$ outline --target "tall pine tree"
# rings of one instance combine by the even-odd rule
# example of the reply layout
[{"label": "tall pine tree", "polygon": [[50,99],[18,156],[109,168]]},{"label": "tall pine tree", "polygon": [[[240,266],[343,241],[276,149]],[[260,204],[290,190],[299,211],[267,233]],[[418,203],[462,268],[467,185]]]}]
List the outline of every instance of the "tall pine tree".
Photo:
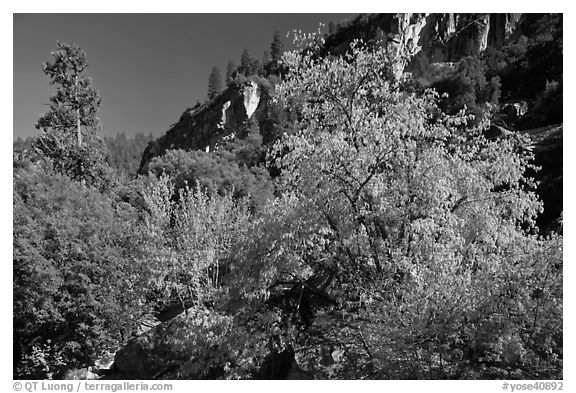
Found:
[{"label": "tall pine tree", "polygon": [[233,79],[233,75],[236,69],[236,67],[233,61],[229,61],[227,66],[226,77],[226,82],[227,86]]},{"label": "tall pine tree", "polygon": [[244,69],[249,68],[253,60],[248,50],[249,49],[245,49],[242,54],[241,57],[241,67]]},{"label": "tall pine tree", "polygon": [[56,93],[50,98],[49,111],[41,116],[35,127],[45,131],[50,130],[54,132],[59,131],[69,135],[73,132],[75,134],[78,146],[82,146],[83,132],[94,132],[100,123],[96,115],[101,102],[98,92],[93,88],[91,79],[85,76],[85,72],[88,65],[86,61],[86,53],[76,45],[58,42],[57,49],[51,53],[54,58],[54,63],[46,62],[42,65],[42,70],[50,79],[50,84],[59,86]]},{"label": "tall pine tree", "polygon": [[266,50],[265,49],[262,60],[262,65],[264,66],[270,62],[271,60],[271,58],[270,51]]},{"label": "tall pine tree", "polygon": [[107,184],[109,176],[109,169],[105,163],[105,146],[103,142],[96,134],[99,124],[99,120],[96,115],[102,100],[98,93],[92,86],[92,80],[84,74],[88,66],[86,59],[86,53],[76,45],[62,42],[58,42],[56,51],[51,52],[54,62],[45,62],[42,66],[42,70],[50,79],[50,84],[57,86],[56,93],[50,97],[49,111],[41,116],[36,123],[36,128],[41,130],[41,135],[36,138],[33,145],[34,149],[41,157],[50,161],[54,169],[84,183],[103,185],[103,182]]},{"label": "tall pine tree", "polygon": [[281,57],[284,51],[284,48],[283,43],[281,39],[280,33],[277,29],[274,34],[272,43],[271,44],[271,52],[272,60],[276,61],[280,60]]},{"label": "tall pine tree", "polygon": [[208,86],[208,99],[210,100],[217,96],[221,90],[222,92],[223,86],[220,71],[218,67],[214,66],[209,77]]},{"label": "tall pine tree", "polygon": [[243,73],[246,76],[257,74],[260,68],[260,64],[258,60],[253,58],[249,53],[248,49],[245,49],[242,54],[241,59],[241,65],[239,71]]}]

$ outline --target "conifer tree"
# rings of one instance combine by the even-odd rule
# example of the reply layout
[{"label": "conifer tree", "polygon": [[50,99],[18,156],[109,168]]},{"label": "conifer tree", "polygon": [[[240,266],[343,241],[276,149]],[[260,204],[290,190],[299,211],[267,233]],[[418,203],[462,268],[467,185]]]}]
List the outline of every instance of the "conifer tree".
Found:
[{"label": "conifer tree", "polygon": [[50,84],[54,84],[59,86],[55,95],[50,98],[49,112],[43,114],[36,124],[37,129],[59,131],[69,134],[74,132],[76,137],[78,146],[82,146],[84,128],[86,132],[94,131],[100,124],[96,114],[101,102],[98,92],[92,87],[92,80],[84,75],[88,65],[86,61],[86,53],[76,45],[62,42],[57,42],[58,49],[50,53],[54,58],[54,63],[46,62],[42,65],[42,70],[50,79]]},{"label": "conifer tree", "polygon": [[281,39],[280,33],[277,29],[274,34],[273,40],[271,46],[271,52],[272,60],[276,61],[280,60],[281,57],[283,52],[284,52],[284,48],[283,43]]},{"label": "conifer tree", "polygon": [[233,61],[229,61],[227,66],[226,79],[226,84],[228,85],[233,79],[233,73],[235,72],[236,68],[236,67]]},{"label": "conifer tree", "polygon": [[254,75],[257,74],[260,68],[260,64],[258,60],[253,58],[249,53],[248,49],[245,49],[242,54],[241,59],[241,65],[238,71],[242,73],[246,76]]},{"label": "conifer tree", "polygon": [[223,87],[222,85],[222,81],[219,68],[217,66],[213,66],[208,83],[208,99],[210,100],[217,96],[217,94],[221,91]]},{"label": "conifer tree", "polygon": [[248,51],[248,49],[244,49],[244,52],[242,52],[242,56],[240,59],[240,68],[242,72],[245,75],[251,75],[252,73],[252,65],[254,62],[254,60]]},{"label": "conifer tree", "polygon": [[249,68],[253,60],[248,50],[249,49],[245,49],[242,54],[241,57],[241,68],[245,70],[245,69]]},{"label": "conifer tree", "polygon": [[329,34],[334,34],[336,31],[336,26],[333,21],[330,21],[328,25]]},{"label": "conifer tree", "polygon": [[86,59],[86,53],[75,44],[58,42],[56,51],[50,52],[54,58],[53,62],[45,62],[41,68],[50,79],[50,84],[57,85],[57,92],[50,97],[49,111],[41,116],[36,123],[36,128],[41,130],[41,135],[35,140],[33,145],[34,149],[41,157],[50,161],[54,169],[84,183],[88,180],[90,184],[97,184],[102,185],[107,182],[109,169],[104,162],[105,156],[105,144],[96,134],[99,124],[99,120],[96,115],[102,100],[98,93],[92,86],[92,80],[84,74],[88,66]]},{"label": "conifer tree", "polygon": [[271,61],[271,58],[270,51],[266,50],[265,49],[262,60],[262,65],[264,66]]}]

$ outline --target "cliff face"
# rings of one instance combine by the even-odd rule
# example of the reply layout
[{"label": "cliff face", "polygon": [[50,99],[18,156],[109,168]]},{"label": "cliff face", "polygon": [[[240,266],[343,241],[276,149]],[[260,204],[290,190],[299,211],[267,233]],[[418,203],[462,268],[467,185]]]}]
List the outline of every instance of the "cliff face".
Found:
[{"label": "cliff face", "polygon": [[243,128],[251,117],[259,115],[259,108],[263,107],[261,97],[261,90],[255,81],[249,81],[241,85],[228,88],[218,96],[207,104],[188,109],[182,114],[178,122],[172,125],[167,133],[150,144],[145,148],[138,173],[147,173],[150,159],[164,154],[168,149],[199,150],[212,151],[219,142],[226,138],[230,138],[237,132]]},{"label": "cliff face", "polygon": [[423,25],[417,36],[408,35],[408,40],[412,40],[420,49],[417,55],[426,57],[430,63],[439,62],[452,62],[457,61],[466,56],[475,56],[488,47],[500,48],[508,37],[512,36],[521,14],[430,14],[420,18]]},{"label": "cliff face", "polygon": [[[421,64],[426,64],[457,61],[464,57],[477,55],[489,46],[500,48],[514,32],[519,21],[521,14],[460,14],[446,13],[442,14],[406,13],[392,14],[361,15],[326,40],[326,52],[338,55],[344,52],[353,39],[360,38],[368,42],[377,42],[394,50],[397,54],[412,58],[406,65],[406,71],[417,72]],[[404,71],[404,66],[397,70],[398,76]]]},{"label": "cliff face", "polygon": [[[405,63],[401,63],[396,71],[398,78],[405,72],[420,74],[434,72],[435,67],[440,68],[438,72],[464,57],[477,55],[489,46],[501,47],[508,38],[513,35],[521,14],[440,14],[402,13],[391,14],[361,15],[326,38],[324,54],[341,54],[346,51],[351,41],[358,38],[373,44],[385,45],[407,59]],[[209,103],[185,111],[177,123],[171,126],[165,135],[150,144],[144,152],[138,173],[146,173],[151,159],[156,156],[163,155],[167,149],[191,149],[213,150],[219,141],[228,138],[245,127],[247,120],[253,116],[260,122],[267,105],[267,99],[254,81],[248,81],[240,85],[228,88]]]}]

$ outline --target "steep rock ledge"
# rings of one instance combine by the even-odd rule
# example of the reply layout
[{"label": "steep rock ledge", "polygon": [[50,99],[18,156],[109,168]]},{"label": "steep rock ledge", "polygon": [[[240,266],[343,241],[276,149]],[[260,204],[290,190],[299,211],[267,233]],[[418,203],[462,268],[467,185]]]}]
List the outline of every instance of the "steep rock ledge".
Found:
[{"label": "steep rock ledge", "polygon": [[[456,62],[464,57],[477,55],[489,46],[499,48],[513,35],[520,19],[521,14],[517,13],[497,14],[409,13],[361,15],[352,23],[326,39],[325,52],[337,55],[344,53],[353,39],[360,38],[368,42],[379,42],[393,50],[400,55],[412,58],[405,64],[407,72],[418,72],[422,68],[432,63],[447,62]],[[395,71],[398,77],[404,70],[402,67]]]},{"label": "steep rock ledge", "polygon": [[170,149],[197,150],[212,150],[217,143],[223,139],[232,136],[246,125],[247,121],[258,111],[262,104],[260,88],[255,81],[249,81],[241,85],[230,87],[208,103],[192,108],[187,109],[181,116],[178,122],[172,125],[168,131],[162,136],[148,145],[143,154],[138,173],[142,174],[147,172],[149,163],[154,157],[160,156]]},{"label": "steep rock ledge", "polygon": [[[500,47],[514,33],[521,14],[451,14],[399,13],[388,14],[361,15],[354,22],[327,37],[323,51],[337,55],[344,53],[353,39],[360,38],[373,43],[378,42],[389,47],[408,60],[400,64],[395,72],[398,78],[406,71],[417,75],[430,74],[431,65],[441,63],[450,65],[466,56],[476,55],[489,46]],[[164,154],[168,149],[201,150],[211,151],[219,141],[231,138],[244,127],[248,119],[255,115],[260,122],[265,106],[263,96],[260,89],[255,81],[249,80],[241,85],[230,87],[208,103],[185,111],[177,123],[173,124],[166,134],[149,144],[143,154],[138,173],[147,173],[150,159]]]}]

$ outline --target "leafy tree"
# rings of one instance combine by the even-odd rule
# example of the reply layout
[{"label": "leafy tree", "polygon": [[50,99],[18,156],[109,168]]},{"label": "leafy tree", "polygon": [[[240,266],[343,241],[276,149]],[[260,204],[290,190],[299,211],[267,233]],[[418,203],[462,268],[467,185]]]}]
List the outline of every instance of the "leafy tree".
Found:
[{"label": "leafy tree", "polygon": [[245,137],[236,139],[226,147],[230,152],[234,154],[234,160],[240,164],[250,168],[257,166],[265,161],[266,148],[262,145],[263,140],[257,119],[254,117],[249,120]]},{"label": "leafy tree", "polygon": [[13,156],[14,160],[20,160],[25,158],[30,152],[34,138],[32,137],[28,137],[24,140],[19,136],[13,143]]},{"label": "leafy tree", "polygon": [[185,187],[177,191],[169,177],[164,175],[159,178],[152,178],[152,182],[143,190],[146,212],[143,232],[146,239],[146,248],[152,257],[148,265],[151,275],[155,278],[151,283],[151,292],[157,294],[154,302],[157,308],[168,305],[175,300],[181,304],[184,310],[193,305],[197,308],[203,308],[205,302],[210,301],[214,293],[220,286],[224,263],[233,244],[245,237],[249,213],[244,199],[233,199],[231,192],[221,195],[216,193],[208,194],[201,190],[198,182],[193,188]]},{"label": "leafy tree", "polygon": [[[485,77],[483,65],[470,58],[460,63],[456,77],[464,86],[449,114],[435,91],[408,92],[391,76],[398,60],[383,48],[369,48],[355,41],[342,57],[319,57],[318,47],[282,55],[286,79],[276,86],[277,97],[265,123],[253,119],[233,140],[220,144],[214,152],[172,150],[150,162],[151,175],[135,179],[112,197],[33,164],[14,167],[14,331],[16,377],[51,378],[70,366],[87,366],[98,353],[128,338],[144,312],[158,311],[175,302],[192,310],[149,335],[151,355],[174,372],[172,378],[265,378],[279,365],[280,354],[291,369],[299,364],[321,378],[490,378],[523,379],[562,378],[562,236],[541,237],[534,220],[543,207],[534,192],[532,155],[526,135],[511,133],[493,141],[483,136],[486,124],[455,107],[497,99],[498,80]],[[562,95],[561,85],[551,80],[544,88],[539,106],[549,106]],[[267,154],[268,169],[262,168],[264,149],[260,128],[277,127],[264,133],[275,145]],[[252,75],[254,62],[248,58],[238,71]],[[276,170],[275,189],[267,172]],[[313,45],[323,45],[322,39],[313,36]]]},{"label": "leafy tree", "polygon": [[[278,87],[279,100],[294,107],[300,115],[293,133],[285,134],[274,150],[281,169],[280,188],[284,195],[269,205],[248,231],[253,234],[237,252],[232,274],[241,299],[269,299],[307,328],[290,345],[308,349],[299,353],[299,359],[325,377],[416,378],[458,377],[519,378],[537,375],[559,375],[561,368],[562,261],[561,238],[538,239],[534,223],[541,206],[533,191],[534,182],[524,175],[532,157],[522,146],[529,142],[522,134],[491,141],[482,136],[483,125],[471,126],[463,113],[448,117],[438,109],[438,96],[431,91],[421,96],[404,93],[387,77],[395,62],[384,49],[367,50],[358,42],[344,58],[313,59],[310,53],[288,53],[283,57],[290,69],[287,80]],[[554,322],[541,320],[545,308]],[[322,360],[325,349],[331,353],[329,361]]]},{"label": "leafy tree", "polygon": [[222,90],[223,86],[219,68],[214,65],[211,72],[208,83],[208,99],[210,100],[216,97]]},{"label": "leafy tree", "polygon": [[167,175],[173,179],[176,190],[183,189],[187,186],[194,187],[197,183],[202,190],[210,195],[218,194],[222,196],[231,194],[237,199],[249,197],[251,209],[258,212],[272,196],[273,187],[268,174],[266,170],[260,167],[248,167],[237,161],[235,157],[237,153],[240,159],[244,158],[250,161],[252,154],[247,152],[253,151],[247,144],[243,143],[236,152],[223,152],[219,154],[208,153],[201,151],[192,151],[188,152],[180,150],[168,151],[164,156],[153,159],[150,165],[150,172],[158,176]]},{"label": "leafy tree", "polygon": [[50,160],[56,170],[83,182],[105,186],[109,176],[109,169],[104,165],[104,145],[95,133],[99,126],[99,121],[96,114],[101,102],[98,92],[92,87],[92,80],[85,75],[88,65],[86,61],[86,53],[76,45],[58,42],[56,50],[51,53],[54,58],[53,63],[45,62],[42,67],[45,74],[49,76],[50,83],[58,86],[56,94],[50,97],[49,111],[41,116],[35,127],[42,131],[34,143],[35,150],[43,157]]},{"label": "leafy tree", "polygon": [[148,272],[143,261],[137,228],[137,216],[131,207],[89,187],[84,187],[66,176],[44,170],[34,165],[27,168],[17,168],[14,172],[14,253],[13,257],[14,331],[14,373],[17,378],[51,378],[60,376],[67,369],[90,366],[102,352],[113,349],[130,337],[137,327],[141,316],[146,312],[145,293]]},{"label": "leafy tree", "polygon": [[271,44],[271,52],[272,60],[276,61],[280,60],[284,51],[284,48],[280,33],[277,29],[274,34],[272,43]]}]

